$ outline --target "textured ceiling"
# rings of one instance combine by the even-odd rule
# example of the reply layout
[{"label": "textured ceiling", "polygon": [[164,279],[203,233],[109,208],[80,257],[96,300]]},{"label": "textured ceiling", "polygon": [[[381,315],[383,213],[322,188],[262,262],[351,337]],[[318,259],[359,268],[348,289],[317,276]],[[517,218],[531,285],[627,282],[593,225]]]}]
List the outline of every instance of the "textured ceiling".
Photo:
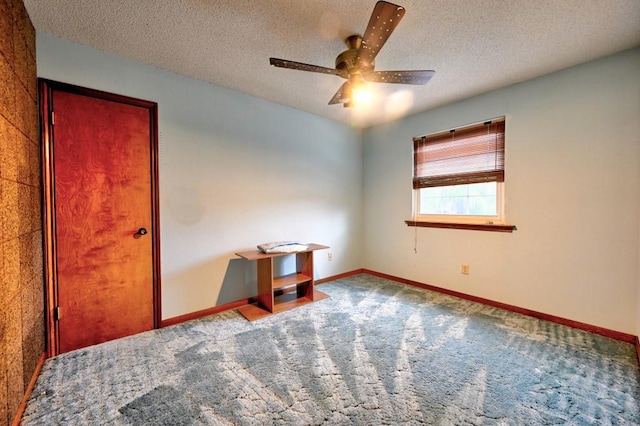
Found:
[{"label": "textured ceiling", "polygon": [[437,73],[425,87],[373,83],[377,92],[370,107],[345,108],[327,103],[344,80],[336,76],[276,68],[269,65],[269,56],[333,68],[336,55],[345,50],[344,39],[351,34],[362,34],[374,7],[375,0],[106,0],[23,0],[37,31],[47,33],[124,57],[359,127],[367,127],[509,85],[640,45],[640,0],[397,0],[406,10],[406,15],[376,59],[376,70],[433,69]]}]

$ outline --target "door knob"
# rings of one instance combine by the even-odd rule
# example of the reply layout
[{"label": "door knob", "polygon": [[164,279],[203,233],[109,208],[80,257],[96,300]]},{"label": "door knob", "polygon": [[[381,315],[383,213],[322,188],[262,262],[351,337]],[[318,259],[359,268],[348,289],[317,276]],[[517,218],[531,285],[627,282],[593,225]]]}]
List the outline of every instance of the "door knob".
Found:
[{"label": "door knob", "polygon": [[138,235],[145,235],[149,232],[145,229],[147,228],[140,228],[137,232]]}]

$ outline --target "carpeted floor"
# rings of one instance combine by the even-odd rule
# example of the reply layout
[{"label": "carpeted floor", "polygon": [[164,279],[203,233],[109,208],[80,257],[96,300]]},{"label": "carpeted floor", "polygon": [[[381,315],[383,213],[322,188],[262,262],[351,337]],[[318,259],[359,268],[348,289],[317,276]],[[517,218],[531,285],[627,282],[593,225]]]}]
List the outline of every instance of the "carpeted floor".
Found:
[{"label": "carpeted floor", "polygon": [[429,424],[456,425],[533,425],[556,424],[589,425],[621,425],[640,424],[640,373],[633,345],[363,274],[321,285],[320,289],[332,298],[251,323],[233,311],[68,353],[46,361],[24,414],[22,425],[366,425]]}]

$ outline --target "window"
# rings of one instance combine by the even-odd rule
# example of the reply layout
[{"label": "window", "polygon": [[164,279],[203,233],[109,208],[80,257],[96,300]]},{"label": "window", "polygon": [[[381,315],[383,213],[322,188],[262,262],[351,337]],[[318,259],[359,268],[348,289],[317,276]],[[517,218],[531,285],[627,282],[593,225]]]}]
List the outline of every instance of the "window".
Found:
[{"label": "window", "polygon": [[414,138],[414,166],[413,187],[415,191],[415,219],[420,221],[495,224],[503,223],[503,203],[505,134],[505,121],[503,117],[490,121],[417,138]]}]

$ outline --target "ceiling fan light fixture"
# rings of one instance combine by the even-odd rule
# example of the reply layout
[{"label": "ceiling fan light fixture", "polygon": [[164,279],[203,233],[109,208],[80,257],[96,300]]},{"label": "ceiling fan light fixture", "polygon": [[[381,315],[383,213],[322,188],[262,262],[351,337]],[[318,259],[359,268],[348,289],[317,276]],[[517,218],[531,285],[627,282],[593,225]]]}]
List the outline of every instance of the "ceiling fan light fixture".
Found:
[{"label": "ceiling fan light fixture", "polygon": [[373,97],[373,95],[370,89],[366,83],[362,82],[361,84],[357,85],[352,88],[352,93],[351,97],[353,102],[356,106],[361,105],[365,105],[370,103]]},{"label": "ceiling fan light fixture", "polygon": [[347,108],[366,105],[371,102],[373,95],[370,88],[360,74],[353,74],[342,88],[340,101],[346,109]]},{"label": "ceiling fan light fixture", "polygon": [[339,102],[344,104],[346,108],[347,107],[346,103],[350,103],[353,98],[353,86],[350,80],[344,84],[344,85],[342,89],[341,96],[339,100]]}]

